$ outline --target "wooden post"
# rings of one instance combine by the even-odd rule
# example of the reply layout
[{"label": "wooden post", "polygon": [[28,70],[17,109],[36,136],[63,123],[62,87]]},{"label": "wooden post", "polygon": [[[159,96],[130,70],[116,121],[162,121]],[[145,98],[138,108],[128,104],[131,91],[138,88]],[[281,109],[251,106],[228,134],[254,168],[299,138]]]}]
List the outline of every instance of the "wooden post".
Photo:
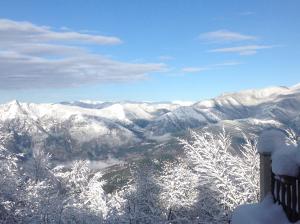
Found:
[{"label": "wooden post", "polygon": [[261,201],[265,198],[267,194],[271,192],[271,154],[269,153],[260,153],[260,199]]}]

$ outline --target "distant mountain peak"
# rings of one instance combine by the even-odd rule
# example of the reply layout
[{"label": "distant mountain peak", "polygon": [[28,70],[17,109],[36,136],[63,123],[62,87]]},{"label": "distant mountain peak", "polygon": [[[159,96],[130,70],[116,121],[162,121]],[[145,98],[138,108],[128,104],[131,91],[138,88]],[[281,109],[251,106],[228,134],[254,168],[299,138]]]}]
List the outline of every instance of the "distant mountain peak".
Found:
[{"label": "distant mountain peak", "polygon": [[15,99],[15,100],[10,101],[6,104],[9,105],[16,105],[20,106],[20,102],[19,101]]}]

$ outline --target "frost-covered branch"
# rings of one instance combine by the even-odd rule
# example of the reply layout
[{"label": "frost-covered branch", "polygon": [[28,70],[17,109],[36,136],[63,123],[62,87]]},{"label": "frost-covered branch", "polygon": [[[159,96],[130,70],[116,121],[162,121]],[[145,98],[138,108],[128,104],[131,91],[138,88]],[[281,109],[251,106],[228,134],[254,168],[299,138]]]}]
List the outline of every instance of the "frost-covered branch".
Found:
[{"label": "frost-covered branch", "polygon": [[224,129],[221,133],[215,135],[211,133],[205,132],[198,133],[194,131],[191,131],[191,141],[181,140],[180,141],[184,148],[187,159],[189,161],[193,164],[193,168],[200,178],[200,183],[203,187],[203,191],[208,188],[211,192],[211,195],[223,208],[228,214],[238,205],[248,202],[254,202],[258,199],[259,159],[256,149],[256,140],[251,140],[244,134],[244,138],[245,143],[240,147],[240,152],[233,151],[231,144],[231,138]]}]

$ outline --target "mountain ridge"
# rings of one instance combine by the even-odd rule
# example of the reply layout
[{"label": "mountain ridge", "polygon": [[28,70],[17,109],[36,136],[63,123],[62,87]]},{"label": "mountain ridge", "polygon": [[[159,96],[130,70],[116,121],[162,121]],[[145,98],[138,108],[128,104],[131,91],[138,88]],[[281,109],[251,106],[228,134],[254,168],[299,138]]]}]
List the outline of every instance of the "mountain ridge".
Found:
[{"label": "mountain ridge", "polygon": [[93,102],[85,101],[83,105],[73,102],[55,103],[47,104],[25,103],[14,101],[0,105],[0,134],[13,136],[7,144],[15,151],[30,152],[37,142],[41,142],[50,153],[56,155],[56,159],[65,160],[69,158],[86,157],[94,159],[102,159],[110,156],[131,155],[138,153],[150,151],[158,145],[168,144],[174,137],[183,135],[191,128],[197,129],[226,126],[235,134],[237,129],[244,129],[258,131],[268,127],[286,127],[291,126],[300,128],[300,84],[290,87],[273,87],[255,90],[249,90],[233,93],[227,93],[215,98],[196,102],[187,106],[173,103],[135,102]]}]

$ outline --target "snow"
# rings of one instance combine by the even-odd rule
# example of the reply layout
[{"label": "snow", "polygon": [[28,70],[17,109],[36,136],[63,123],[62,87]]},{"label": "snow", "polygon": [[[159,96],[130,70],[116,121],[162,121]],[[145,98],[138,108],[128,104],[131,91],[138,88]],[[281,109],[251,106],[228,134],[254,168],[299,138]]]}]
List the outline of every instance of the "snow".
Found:
[{"label": "snow", "polygon": [[255,105],[268,101],[273,98],[275,98],[280,95],[284,95],[289,94],[294,90],[286,87],[267,87],[269,88],[259,89],[255,89],[245,90],[238,93],[226,93],[215,99],[224,100],[229,98],[233,98],[235,99],[239,102],[243,102],[244,105],[252,106]]},{"label": "snow", "polygon": [[270,154],[272,159],[272,170],[275,174],[279,175],[298,176],[299,172],[300,162],[300,153],[299,146],[292,144],[289,140],[285,132],[281,130],[277,129],[270,129],[263,132],[260,136],[257,144],[258,150],[261,154]]},{"label": "snow", "polygon": [[268,195],[264,200],[264,201],[258,204],[250,204],[239,206],[234,212],[232,218],[232,224],[286,224],[290,223],[287,218],[281,206],[278,205],[273,203],[272,195]]},{"label": "snow", "polygon": [[[84,103],[87,104],[95,105],[104,103],[104,101],[100,101],[90,100],[79,100],[78,102]],[[71,102],[74,103],[75,103],[75,101]]]},{"label": "snow", "polygon": [[0,107],[0,112],[2,108],[2,111],[4,112],[0,113],[0,118],[3,118],[5,115],[5,118],[9,119],[13,119],[14,118],[20,114],[22,114],[22,112],[20,110],[20,106],[18,101],[14,100],[10,102],[8,102],[4,107],[4,105]]},{"label": "snow", "polygon": [[197,121],[200,122],[205,122],[206,120],[206,119],[202,114],[197,112],[193,107],[179,107],[179,108],[171,112],[165,114],[160,117],[159,116],[157,120],[158,122],[162,122],[167,121],[165,122],[171,121],[174,123],[180,123],[177,121],[184,121],[185,123]]},{"label": "snow", "polygon": [[[103,160],[92,160],[86,161],[86,163],[89,169],[97,171],[102,170],[108,167],[115,165],[123,165],[125,161],[119,160],[109,155],[107,159]],[[74,162],[74,161],[70,162],[65,162],[61,164],[55,166],[54,170],[58,170],[56,171],[62,170],[66,168],[70,169],[72,166]]]},{"label": "snow", "polygon": [[263,103],[268,102],[273,102],[278,100],[282,96],[294,94],[299,92],[299,87],[295,86],[290,88],[284,87],[272,87],[261,89],[252,89],[243,91],[236,93],[225,93],[220,96],[213,99],[204,100],[196,103],[197,107],[201,109],[208,109],[216,107],[216,106],[221,107],[234,107],[253,106],[257,106]]},{"label": "snow", "polygon": [[258,147],[258,152],[263,154],[266,153],[271,153],[277,150],[283,150],[291,148],[291,146],[287,145],[286,142],[286,135],[282,130],[276,129],[270,129],[265,131],[263,131],[258,140],[257,149]]},{"label": "snow", "polygon": [[[12,102],[9,104],[0,105],[0,121],[10,120],[16,118],[20,118],[33,121],[47,120],[52,119],[58,122],[71,119],[80,122],[86,121],[87,117],[96,120],[107,119],[114,123],[130,126],[139,125],[138,121],[144,121],[147,126],[143,131],[147,132],[153,131],[155,135],[162,135],[179,131],[189,128],[202,127],[207,124],[217,123],[223,120],[234,120],[238,123],[242,122],[242,119],[248,119],[250,125],[257,127],[258,131],[268,127],[282,127],[282,121],[289,119],[295,121],[299,114],[300,106],[300,97],[299,86],[288,87],[273,87],[260,90],[248,90],[237,93],[223,94],[225,95],[213,99],[201,101],[196,103],[184,101],[174,101],[170,103],[164,102],[157,103],[143,102],[131,102],[127,101],[115,102],[102,102],[85,100],[71,103],[57,104],[39,104]],[[79,102],[87,104],[83,105]]]},{"label": "snow", "polygon": [[263,125],[267,126],[267,125],[279,128],[281,125],[281,123],[275,120],[271,119],[257,119],[253,118],[255,119],[245,119],[247,120],[249,124],[257,126],[263,126]]},{"label": "snow", "polygon": [[[277,175],[298,176],[300,169],[300,147],[297,141],[297,135],[293,131],[289,129],[285,130],[274,129],[270,129],[261,133],[257,143],[258,151],[262,154],[270,154],[272,161],[272,171]],[[285,214],[281,206],[277,204],[274,204],[272,196],[269,194],[264,200],[264,201],[258,204],[253,204],[243,205],[236,208],[233,214],[232,219],[232,224],[265,224],[263,223],[281,224],[290,223],[287,219]],[[296,222],[300,224],[300,221]]]},{"label": "snow", "polygon": [[[108,104],[102,108],[88,107],[81,107],[80,105],[72,104],[50,104],[20,103],[17,101],[13,101],[6,104],[0,105],[0,120],[12,119],[21,117],[22,116],[30,116],[30,118],[36,120],[42,117],[50,117],[59,120],[64,120],[68,119],[72,116],[82,117],[89,116],[99,117],[108,119],[116,121],[120,121],[129,124],[132,120],[139,119],[143,119],[150,120],[155,118],[162,111],[172,111],[182,106],[180,104],[164,103],[143,103],[145,102],[137,103],[126,102],[122,103],[114,103]],[[99,102],[90,101],[84,101],[84,103],[94,106]],[[82,100],[77,102],[83,102]]]},{"label": "snow", "polygon": [[300,159],[300,152],[298,148],[294,147],[293,149],[285,150],[281,150],[275,151],[272,155],[272,170],[275,174],[280,175],[297,176],[299,175]]},{"label": "snow", "polygon": [[190,106],[194,104],[196,102],[192,101],[185,101],[175,100],[177,101],[172,101],[172,104],[177,104],[181,106]]},{"label": "snow", "polygon": [[98,111],[101,111],[100,115],[106,118],[115,119],[126,121],[127,121],[127,119],[123,106],[120,104],[115,104],[113,105],[100,110]]},{"label": "snow", "polygon": [[206,100],[202,101],[198,103],[197,104],[198,107],[201,108],[211,108],[215,106],[215,101],[213,100]]},{"label": "snow", "polygon": [[58,120],[65,120],[69,118],[74,115],[79,117],[90,116],[96,116],[104,118],[126,122],[131,122],[127,118],[124,111],[123,107],[119,104],[115,104],[109,107],[102,109],[95,109],[85,108],[77,106],[73,106],[58,104],[45,104],[25,103],[21,103],[14,101],[0,106],[0,112],[2,120],[7,119],[13,119],[25,114],[36,120],[37,119],[43,117],[49,116]]}]

